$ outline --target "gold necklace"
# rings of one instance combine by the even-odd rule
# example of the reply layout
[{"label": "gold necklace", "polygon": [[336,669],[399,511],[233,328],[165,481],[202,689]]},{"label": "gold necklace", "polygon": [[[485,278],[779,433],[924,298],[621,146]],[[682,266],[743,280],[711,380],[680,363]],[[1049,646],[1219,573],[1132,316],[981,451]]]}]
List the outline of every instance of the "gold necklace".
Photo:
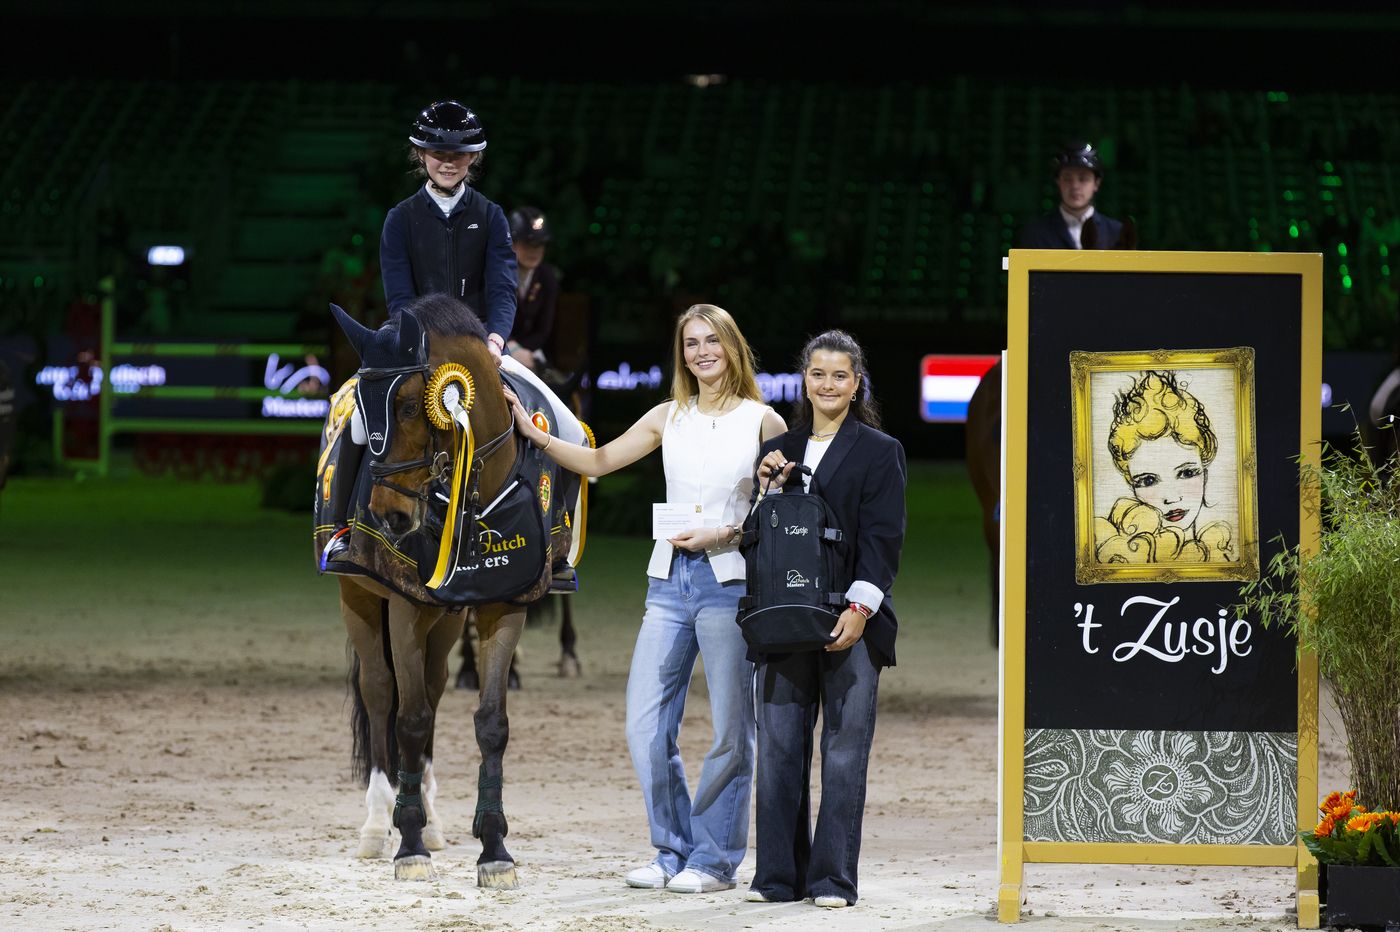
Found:
[{"label": "gold necklace", "polygon": [[835,435],[838,431],[833,431],[824,434],[812,433],[808,436],[810,440],[822,442],[828,440]]}]

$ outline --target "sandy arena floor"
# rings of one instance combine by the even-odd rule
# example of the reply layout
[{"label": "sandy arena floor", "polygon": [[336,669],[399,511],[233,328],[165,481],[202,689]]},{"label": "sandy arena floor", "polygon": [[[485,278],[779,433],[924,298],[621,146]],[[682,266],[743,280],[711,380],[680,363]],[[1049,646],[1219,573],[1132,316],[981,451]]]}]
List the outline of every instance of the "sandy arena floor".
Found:
[{"label": "sandy arena floor", "polygon": [[[445,929],[955,929],[994,930],[997,658],[986,642],[981,551],[971,524],[970,491],[949,514],[916,521],[901,599],[900,665],[885,675],[869,787],[858,907],[843,911],[744,902],[752,851],[734,892],[694,896],[628,889],[620,874],[650,859],[644,815],[622,735],[624,681],[643,591],[644,540],[594,537],[589,558],[600,561],[578,603],[583,679],[554,677],[556,626],[531,627],[524,642],[524,691],[511,693],[505,800],[521,888],[489,893],[475,888],[476,843],[470,836],[477,753],[470,726],[475,696],[451,691],[438,712],[438,802],[451,845],[435,856],[436,880],[395,883],[390,862],[353,859],[364,794],[350,778],[344,647],[332,583],[311,574],[306,517],[257,511],[251,489],[197,489],[174,501],[156,484],[85,486],[17,479],[7,488],[0,520],[0,736],[9,800],[0,821],[0,927],[19,930]],[[1291,870],[1029,865],[1024,927],[1032,930],[1293,929]],[[694,779],[709,733],[703,680],[697,675],[681,741]],[[1322,787],[1343,785],[1346,764],[1334,715],[1324,713]]]}]

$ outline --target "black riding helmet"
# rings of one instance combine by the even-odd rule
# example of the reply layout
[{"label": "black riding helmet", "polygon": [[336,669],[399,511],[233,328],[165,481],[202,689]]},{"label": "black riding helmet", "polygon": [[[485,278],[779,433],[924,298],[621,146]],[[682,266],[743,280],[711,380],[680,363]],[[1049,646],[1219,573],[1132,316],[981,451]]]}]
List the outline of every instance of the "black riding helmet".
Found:
[{"label": "black riding helmet", "polygon": [[545,216],[538,208],[530,206],[521,206],[510,213],[509,220],[512,241],[528,245],[545,245],[551,240],[551,233]]},{"label": "black riding helmet", "polygon": [[1103,167],[1097,151],[1089,142],[1069,144],[1053,158],[1053,172],[1056,177],[1064,168],[1087,168],[1098,178],[1103,179]]},{"label": "black riding helmet", "polygon": [[478,152],[486,148],[487,144],[484,128],[474,112],[457,101],[446,100],[431,104],[420,113],[410,129],[409,140],[413,145],[423,149],[444,152]]}]

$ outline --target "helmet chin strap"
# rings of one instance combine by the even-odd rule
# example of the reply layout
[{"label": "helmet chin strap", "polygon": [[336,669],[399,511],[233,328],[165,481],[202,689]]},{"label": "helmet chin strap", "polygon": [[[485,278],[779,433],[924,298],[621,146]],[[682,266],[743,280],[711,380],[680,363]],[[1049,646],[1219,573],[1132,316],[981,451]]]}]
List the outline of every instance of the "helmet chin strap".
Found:
[{"label": "helmet chin strap", "polygon": [[433,190],[443,197],[451,197],[462,185],[465,179],[461,180],[450,189],[444,189],[434,181],[430,179],[430,185]]}]

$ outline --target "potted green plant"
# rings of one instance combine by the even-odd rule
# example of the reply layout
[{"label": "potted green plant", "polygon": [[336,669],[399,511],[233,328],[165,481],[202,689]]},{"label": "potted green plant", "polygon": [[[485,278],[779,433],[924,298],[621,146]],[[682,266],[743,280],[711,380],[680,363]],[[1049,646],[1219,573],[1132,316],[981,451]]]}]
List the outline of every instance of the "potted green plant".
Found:
[{"label": "potted green plant", "polygon": [[1319,463],[1302,463],[1299,473],[1305,501],[1321,508],[1315,549],[1305,542],[1275,554],[1260,579],[1241,588],[1244,609],[1255,613],[1265,627],[1280,626],[1296,637],[1299,648],[1315,654],[1320,674],[1329,682],[1344,728],[1355,791],[1331,794],[1320,805],[1323,816],[1317,827],[1299,835],[1326,872],[1328,922],[1332,924],[1379,925],[1400,921],[1400,844],[1396,824],[1400,807],[1400,476],[1396,455],[1380,463],[1373,460],[1359,434],[1351,455],[1324,444]]},{"label": "potted green plant", "polygon": [[1300,833],[1301,840],[1321,865],[1326,865],[1328,883],[1327,922],[1334,926],[1387,926],[1400,918],[1400,812],[1370,811],[1356,803],[1357,791],[1353,789],[1345,793],[1333,792],[1319,804],[1321,817],[1314,830]]}]

